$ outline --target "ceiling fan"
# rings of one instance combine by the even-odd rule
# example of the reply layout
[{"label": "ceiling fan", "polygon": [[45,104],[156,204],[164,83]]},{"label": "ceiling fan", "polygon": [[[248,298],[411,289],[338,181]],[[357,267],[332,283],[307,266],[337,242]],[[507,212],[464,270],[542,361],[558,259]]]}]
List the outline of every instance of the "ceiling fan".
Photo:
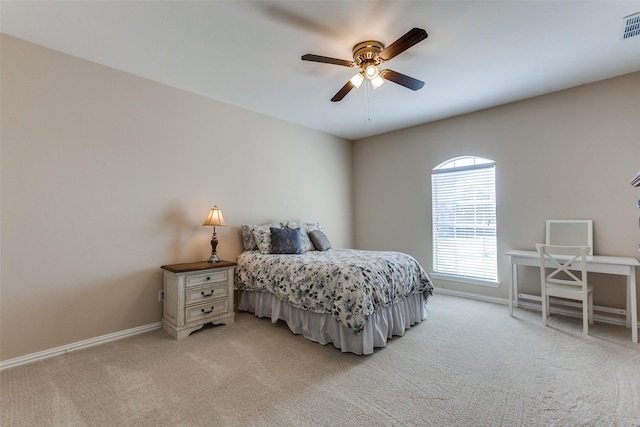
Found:
[{"label": "ceiling fan", "polygon": [[385,79],[415,91],[420,89],[424,86],[424,82],[389,69],[379,71],[378,66],[408,49],[429,36],[424,29],[413,28],[390,45],[385,48],[381,42],[372,40],[360,42],[353,47],[353,61],[334,58],[311,54],[306,54],[301,57],[302,60],[318,62],[350,67],[360,67],[361,71],[352,77],[334,96],[330,101],[335,102],[342,100],[354,87],[360,87],[365,77],[369,79],[374,89],[383,84]]}]

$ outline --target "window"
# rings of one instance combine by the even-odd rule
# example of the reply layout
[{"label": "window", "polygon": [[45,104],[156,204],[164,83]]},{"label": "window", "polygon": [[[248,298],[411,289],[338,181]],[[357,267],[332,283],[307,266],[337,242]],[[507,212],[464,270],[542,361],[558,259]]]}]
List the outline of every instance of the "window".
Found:
[{"label": "window", "polygon": [[459,157],[446,161],[432,170],[433,263],[433,276],[445,279],[498,287],[497,272],[495,178],[495,161],[478,157]]}]

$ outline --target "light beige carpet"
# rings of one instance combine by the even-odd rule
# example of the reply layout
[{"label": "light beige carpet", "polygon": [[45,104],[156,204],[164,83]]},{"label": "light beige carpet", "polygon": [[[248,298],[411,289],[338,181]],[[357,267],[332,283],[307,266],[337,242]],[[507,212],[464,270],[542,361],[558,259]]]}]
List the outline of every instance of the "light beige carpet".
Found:
[{"label": "light beige carpet", "polygon": [[178,342],[160,330],[0,372],[0,421],[3,426],[267,426],[341,425],[346,426],[394,425],[457,426],[640,426],[640,346],[630,343],[630,331],[623,327],[596,323],[589,337],[581,336],[581,320],[552,316],[551,327],[542,327],[540,313],[517,309],[515,318],[510,318],[504,306],[436,294],[429,302],[430,318],[368,357],[344,354],[331,346],[322,346],[292,334],[282,322],[275,325],[246,313],[238,313],[236,325],[211,327]]}]

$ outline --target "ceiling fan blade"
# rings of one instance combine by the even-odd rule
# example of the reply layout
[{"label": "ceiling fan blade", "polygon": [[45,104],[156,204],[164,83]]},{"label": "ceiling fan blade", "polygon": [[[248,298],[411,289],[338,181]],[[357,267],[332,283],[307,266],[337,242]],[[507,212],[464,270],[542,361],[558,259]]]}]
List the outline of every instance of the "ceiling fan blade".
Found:
[{"label": "ceiling fan blade", "polygon": [[337,102],[343,99],[355,86],[350,80],[334,95],[334,97],[330,100],[333,102]]},{"label": "ceiling fan blade", "polygon": [[338,65],[347,67],[351,67],[357,65],[352,61],[351,61],[322,56],[311,54],[306,54],[301,57],[302,60],[309,61]]},{"label": "ceiling fan blade", "polygon": [[424,86],[424,82],[403,74],[397,72],[389,69],[385,69],[380,72],[380,74],[384,79],[395,83],[415,91],[420,89]]},{"label": "ceiling fan blade", "polygon": [[428,35],[424,29],[417,28],[413,28],[390,45],[385,48],[379,55],[385,61],[390,59],[403,52],[428,37]]}]

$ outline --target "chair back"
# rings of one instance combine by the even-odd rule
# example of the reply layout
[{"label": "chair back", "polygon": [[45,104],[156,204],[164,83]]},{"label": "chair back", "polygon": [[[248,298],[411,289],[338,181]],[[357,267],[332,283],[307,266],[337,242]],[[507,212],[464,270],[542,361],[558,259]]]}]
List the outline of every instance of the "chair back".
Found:
[{"label": "chair back", "polygon": [[[587,275],[586,268],[586,258],[590,251],[590,246],[565,246],[536,244],[536,247],[540,255],[540,266],[543,277],[543,281],[548,284],[571,285],[586,288]],[[580,274],[579,278],[574,272],[579,270]],[[573,265],[578,262],[581,263],[577,266]],[[550,267],[550,271],[545,269]]]}]

